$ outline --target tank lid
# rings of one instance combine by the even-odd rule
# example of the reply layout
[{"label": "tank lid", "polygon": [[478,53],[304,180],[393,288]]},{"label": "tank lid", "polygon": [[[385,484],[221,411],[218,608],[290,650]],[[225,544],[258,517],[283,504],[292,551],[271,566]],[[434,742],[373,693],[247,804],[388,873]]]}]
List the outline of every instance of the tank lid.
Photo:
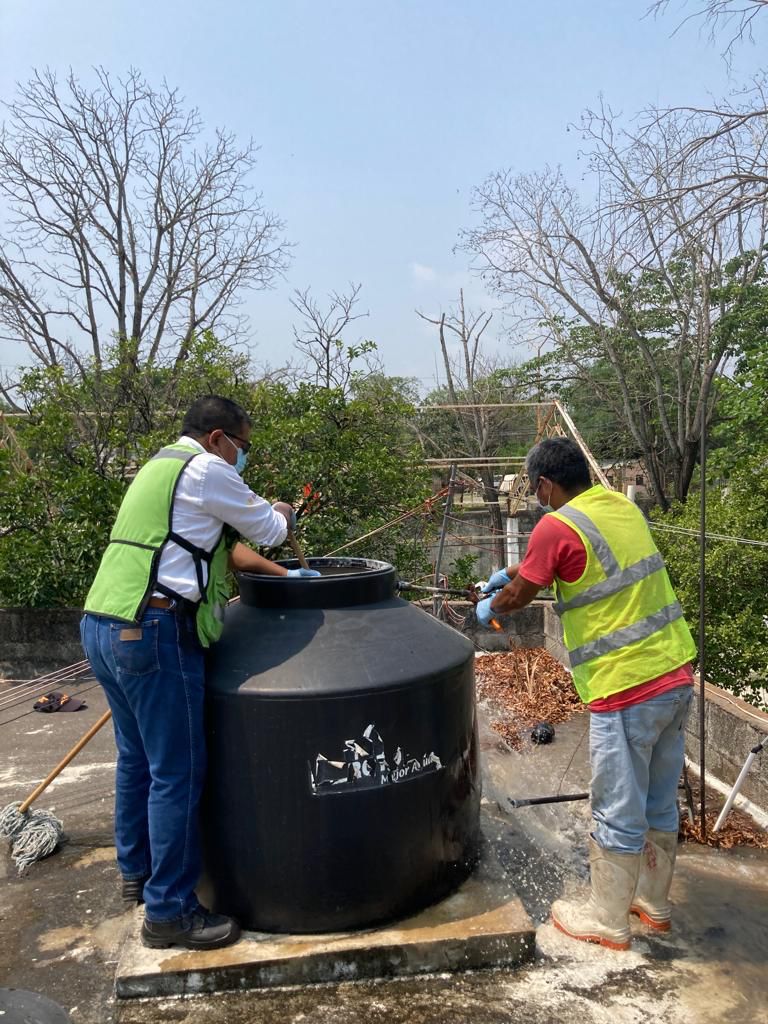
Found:
[{"label": "tank lid", "polygon": [[[378,603],[392,599],[396,594],[396,569],[387,562],[361,558],[311,557],[306,560],[310,567],[321,572],[320,577],[305,578],[267,575],[242,572],[236,573],[242,604],[266,608],[331,608]],[[299,563],[296,558],[277,562],[289,569],[299,568]]]}]

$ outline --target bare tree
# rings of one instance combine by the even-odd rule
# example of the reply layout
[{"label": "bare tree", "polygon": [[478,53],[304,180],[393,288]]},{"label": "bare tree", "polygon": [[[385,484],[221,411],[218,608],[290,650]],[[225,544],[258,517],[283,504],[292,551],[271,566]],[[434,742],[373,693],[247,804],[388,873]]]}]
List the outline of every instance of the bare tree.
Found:
[{"label": "bare tree", "polygon": [[[382,370],[376,355],[376,343],[368,339],[354,344],[346,343],[341,336],[353,322],[370,314],[354,312],[362,285],[350,283],[348,294],[333,291],[328,295],[329,304],[324,310],[313,297],[309,288],[295,291],[290,303],[303,319],[303,324],[293,327],[295,347],[301,355],[303,365],[295,373],[299,378],[307,379],[318,386],[330,389],[337,388],[347,394],[353,381],[363,379]],[[361,371],[354,363],[361,358],[365,369]]]},{"label": "bare tree", "polygon": [[184,359],[195,332],[212,328],[222,340],[239,335],[244,324],[236,309],[245,289],[267,288],[288,263],[281,222],[262,207],[261,196],[249,185],[257,151],[252,141],[241,147],[227,131],[217,131],[210,142],[202,143],[203,124],[196,109],[186,109],[176,89],[150,87],[137,70],[119,79],[98,68],[96,87],[88,90],[71,71],[62,84],[51,71],[37,72],[7,106],[7,120],[0,133],[0,194],[10,214],[0,241],[0,337],[25,346],[38,362],[51,367],[66,361],[82,368],[85,350],[99,366],[110,343],[118,341],[136,364],[153,361],[164,346],[174,345],[177,362]]},{"label": "bare tree", "polygon": [[[697,9],[688,14],[683,20],[681,25],[698,18],[710,26],[710,39],[714,40],[721,29],[731,33],[724,54],[728,56],[737,42],[746,38],[753,41],[753,23],[758,14],[768,8],[768,0],[697,0]],[[656,16],[666,13],[672,0],[654,0],[648,10],[649,14]],[[687,6],[687,0],[683,0],[682,6]]]},{"label": "bare tree", "polygon": [[716,107],[706,108],[686,107],[666,109],[651,108],[645,111],[633,130],[625,129],[626,137],[639,147],[662,136],[666,141],[665,161],[666,173],[660,177],[653,165],[646,166],[646,176],[636,202],[654,205],[659,200],[676,201],[694,193],[700,193],[704,200],[688,207],[687,216],[699,221],[725,219],[753,208],[763,206],[768,200],[768,78],[762,76],[754,79],[750,85]]},{"label": "bare tree", "polygon": [[[437,328],[440,347],[446,378],[449,404],[467,407],[451,410],[451,417],[464,447],[454,454],[458,457],[477,457],[480,461],[498,454],[501,437],[496,427],[499,419],[492,414],[499,411],[480,408],[485,403],[498,401],[498,385],[492,376],[497,364],[483,352],[482,339],[493,317],[493,313],[469,311],[465,306],[463,290],[460,291],[456,309],[432,318],[418,311],[418,317]],[[493,536],[493,554],[495,565],[502,566],[505,562],[504,530],[493,465],[479,461],[476,472],[490,516]],[[430,437],[422,435],[422,441],[429,445]],[[456,342],[458,346],[454,353],[451,349]]]},{"label": "bare tree", "polygon": [[729,349],[728,319],[762,272],[768,231],[768,213],[764,203],[728,215],[712,215],[713,193],[705,185],[706,172],[695,150],[686,161],[678,158],[699,127],[686,116],[664,120],[639,137],[623,131],[609,110],[587,113],[584,124],[596,198],[586,205],[558,170],[516,177],[508,172],[495,173],[475,193],[481,224],[466,235],[466,246],[475,253],[491,286],[515,305],[520,324],[543,330],[563,362],[595,387],[606,387],[588,369],[601,360],[612,367],[610,404],[618,406],[649,472],[653,488],[662,508],[673,498],[685,499],[695,465],[702,426],[712,418],[719,374]]}]

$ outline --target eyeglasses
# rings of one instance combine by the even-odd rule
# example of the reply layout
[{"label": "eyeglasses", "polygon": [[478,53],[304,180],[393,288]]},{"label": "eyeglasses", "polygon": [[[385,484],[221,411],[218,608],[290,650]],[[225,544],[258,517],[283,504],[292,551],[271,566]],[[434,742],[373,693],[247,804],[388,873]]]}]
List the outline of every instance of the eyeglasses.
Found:
[{"label": "eyeglasses", "polygon": [[239,441],[241,444],[241,449],[245,455],[249,453],[251,447],[251,443],[242,438],[237,435],[226,433],[228,432],[223,432],[230,440],[235,441]]},{"label": "eyeglasses", "polygon": [[542,482],[544,478],[540,476],[537,481],[535,487],[529,487],[529,494],[535,497],[538,495],[538,491]]}]

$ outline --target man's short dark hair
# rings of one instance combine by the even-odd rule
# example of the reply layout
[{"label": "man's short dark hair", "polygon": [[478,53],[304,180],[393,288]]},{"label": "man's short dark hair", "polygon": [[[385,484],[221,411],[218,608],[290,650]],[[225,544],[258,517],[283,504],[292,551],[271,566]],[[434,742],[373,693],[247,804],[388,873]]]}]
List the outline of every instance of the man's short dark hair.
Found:
[{"label": "man's short dark hair", "polygon": [[224,397],[213,395],[207,395],[195,400],[185,415],[182,426],[182,434],[193,437],[201,437],[217,428],[227,433],[240,435],[244,426],[251,426],[251,421],[246,411],[237,403]]},{"label": "man's short dark hair", "polygon": [[567,493],[579,488],[592,486],[588,464],[582,451],[576,443],[566,437],[555,437],[543,440],[528,453],[526,460],[526,466],[532,490],[536,488],[542,476],[561,486]]}]

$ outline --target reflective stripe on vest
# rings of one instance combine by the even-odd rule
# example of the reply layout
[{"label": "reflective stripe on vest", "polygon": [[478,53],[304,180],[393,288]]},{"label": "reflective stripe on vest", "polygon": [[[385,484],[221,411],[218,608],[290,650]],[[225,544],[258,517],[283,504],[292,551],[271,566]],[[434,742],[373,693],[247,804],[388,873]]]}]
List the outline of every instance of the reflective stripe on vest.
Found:
[{"label": "reflective stripe on vest", "polygon": [[589,517],[579,510],[565,505],[559,510],[559,514],[574,523],[588,538],[605,573],[609,577],[621,572],[618,563],[606,540]]},{"label": "reflective stripe on vest", "polygon": [[602,655],[612,652],[649,637],[674,621],[683,617],[683,612],[679,602],[675,601],[649,616],[588,643],[569,652],[571,665],[575,667]]},{"label": "reflective stripe on vest", "polygon": [[[588,538],[607,578],[590,587],[567,602],[557,600],[556,611],[560,614],[574,608],[581,607],[615,594],[664,568],[663,558],[658,552],[646,557],[622,570],[606,539],[592,520],[583,512],[565,505],[559,510],[561,515],[575,524]],[[569,655],[572,668],[605,654],[615,651],[652,635],[683,615],[681,605],[676,601],[651,615],[570,651]]]},{"label": "reflective stripe on vest", "polygon": [[[661,553],[657,552],[644,558],[622,570],[616,565],[615,572],[605,580],[593,585],[567,602],[558,599],[554,606],[558,616],[574,608],[581,607],[615,594],[664,568],[664,562]],[[600,538],[607,548],[604,540],[590,521],[590,527]],[[583,533],[587,532],[580,523]]]}]

